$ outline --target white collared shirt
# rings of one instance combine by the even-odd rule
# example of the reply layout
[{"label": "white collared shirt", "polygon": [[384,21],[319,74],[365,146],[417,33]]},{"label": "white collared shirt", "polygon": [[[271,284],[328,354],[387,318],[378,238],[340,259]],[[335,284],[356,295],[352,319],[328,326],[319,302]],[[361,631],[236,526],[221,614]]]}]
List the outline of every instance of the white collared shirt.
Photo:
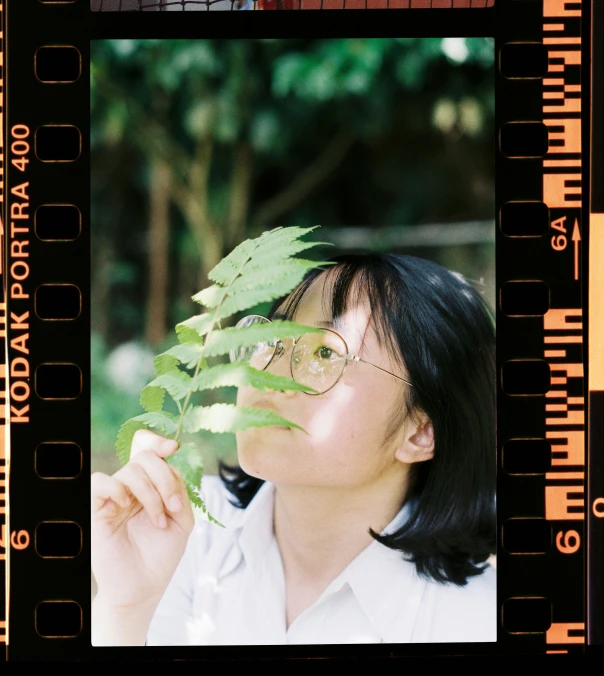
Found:
[{"label": "white collared shirt", "polygon": [[[210,513],[225,525],[225,529],[198,519],[189,539],[185,553],[156,611],[147,635],[147,645],[251,645],[385,643],[468,642],[496,641],[497,611],[495,570],[490,565],[482,575],[470,579],[464,588],[424,580],[417,575],[414,564],[404,561],[402,554],[375,541],[357,556],[328,586],[318,599],[286,628],[284,573],[278,545],[273,532],[274,485],[264,483],[246,509],[238,509],[229,503],[229,494],[218,477],[206,476],[203,483],[204,495]],[[406,505],[388,528],[408,515]]]}]

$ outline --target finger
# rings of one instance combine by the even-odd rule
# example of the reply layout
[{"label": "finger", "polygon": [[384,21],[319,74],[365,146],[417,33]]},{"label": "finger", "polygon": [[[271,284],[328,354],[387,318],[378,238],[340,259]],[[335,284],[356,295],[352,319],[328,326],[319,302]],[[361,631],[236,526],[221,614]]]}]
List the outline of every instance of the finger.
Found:
[{"label": "finger", "polygon": [[166,511],[174,513],[179,512],[183,507],[182,484],[171,466],[164,460],[151,451],[140,451],[132,462],[140,464],[143,468],[159,493],[164,504]]},{"label": "finger", "polygon": [[97,511],[103,507],[108,499],[123,507],[127,507],[131,501],[126,488],[119,480],[100,472],[96,472],[91,475],[91,496],[92,510]]},{"label": "finger", "polygon": [[161,458],[164,458],[174,453],[178,447],[178,442],[174,440],[164,438],[148,430],[144,429],[138,431],[134,434],[131,449],[131,459],[135,457],[139,453],[145,451],[151,451]]},{"label": "finger", "polygon": [[152,480],[142,466],[135,462],[130,462],[123,468],[117,472],[115,476],[122,482],[148,513],[153,523],[160,528],[165,528],[167,524],[166,516],[163,501],[157,489]]},{"label": "finger", "polygon": [[186,494],[186,482],[180,470],[175,467],[170,465],[171,469],[173,472],[178,482],[182,492],[182,490],[184,490]]},{"label": "finger", "polygon": [[189,498],[188,489],[186,481],[183,476],[177,468],[171,467],[176,476],[179,486],[180,490],[180,494],[184,504],[189,506]]},{"label": "finger", "polygon": [[174,473],[179,485],[181,498],[183,503],[183,509],[174,518],[177,520],[190,532],[194,525],[195,519],[191,503],[190,502],[186,482],[180,471],[173,467],[170,467]]},{"label": "finger", "polygon": [[180,495],[185,503],[189,500],[186,480],[179,470],[175,467],[171,466],[171,470],[172,470],[175,476],[179,486]]}]

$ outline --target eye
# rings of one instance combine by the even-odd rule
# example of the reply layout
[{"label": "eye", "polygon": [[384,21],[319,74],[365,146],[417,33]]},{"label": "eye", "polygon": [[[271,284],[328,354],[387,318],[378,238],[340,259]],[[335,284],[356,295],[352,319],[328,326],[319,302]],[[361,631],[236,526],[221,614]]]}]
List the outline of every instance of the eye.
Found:
[{"label": "eye", "polygon": [[319,358],[325,360],[329,360],[334,358],[338,356],[335,351],[330,348],[326,346],[322,346],[318,348],[316,353]]}]

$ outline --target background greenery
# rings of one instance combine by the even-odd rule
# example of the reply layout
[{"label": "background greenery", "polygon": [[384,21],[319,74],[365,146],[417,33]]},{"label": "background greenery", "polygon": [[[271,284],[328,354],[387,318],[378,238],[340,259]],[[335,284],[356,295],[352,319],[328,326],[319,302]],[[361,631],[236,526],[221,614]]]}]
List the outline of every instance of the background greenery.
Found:
[{"label": "background greenery", "polygon": [[[92,436],[93,468],[111,473],[118,468],[114,445],[120,423],[139,413],[138,394],[152,376],[152,356],[175,343],[172,326],[200,310],[190,297],[208,284],[206,273],[238,243],[276,225],[321,226],[318,239],[335,242],[339,248],[398,251],[428,257],[477,281],[489,303],[494,304],[494,191],[493,44],[491,39],[400,39],[264,40],[104,40],[91,43],[92,249]],[[234,439],[222,434],[207,439],[207,471],[212,473],[218,456],[234,459]],[[210,394],[221,401],[234,401],[233,390]]]}]

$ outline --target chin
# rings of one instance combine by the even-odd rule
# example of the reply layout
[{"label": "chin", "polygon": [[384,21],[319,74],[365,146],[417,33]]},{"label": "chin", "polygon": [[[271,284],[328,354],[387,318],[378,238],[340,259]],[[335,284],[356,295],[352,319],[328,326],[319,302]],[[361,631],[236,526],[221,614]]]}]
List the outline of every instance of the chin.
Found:
[{"label": "chin", "polygon": [[251,429],[243,432],[239,432],[236,436],[237,442],[237,453],[239,466],[249,475],[264,480],[271,480],[266,475],[266,466],[271,464],[270,459],[279,449],[272,449],[273,444],[268,443],[267,436],[262,429]]},{"label": "chin", "polygon": [[279,438],[285,432],[276,428],[267,434],[262,433],[266,430],[250,430],[237,434],[237,448],[238,464],[247,475],[273,483],[289,483],[295,470],[292,463],[291,449],[291,441]]},{"label": "chin", "polygon": [[267,463],[260,458],[243,454],[239,454],[238,459],[239,467],[248,475],[255,478],[273,483],[278,482],[280,478],[277,472],[273,471],[266,467]]}]

